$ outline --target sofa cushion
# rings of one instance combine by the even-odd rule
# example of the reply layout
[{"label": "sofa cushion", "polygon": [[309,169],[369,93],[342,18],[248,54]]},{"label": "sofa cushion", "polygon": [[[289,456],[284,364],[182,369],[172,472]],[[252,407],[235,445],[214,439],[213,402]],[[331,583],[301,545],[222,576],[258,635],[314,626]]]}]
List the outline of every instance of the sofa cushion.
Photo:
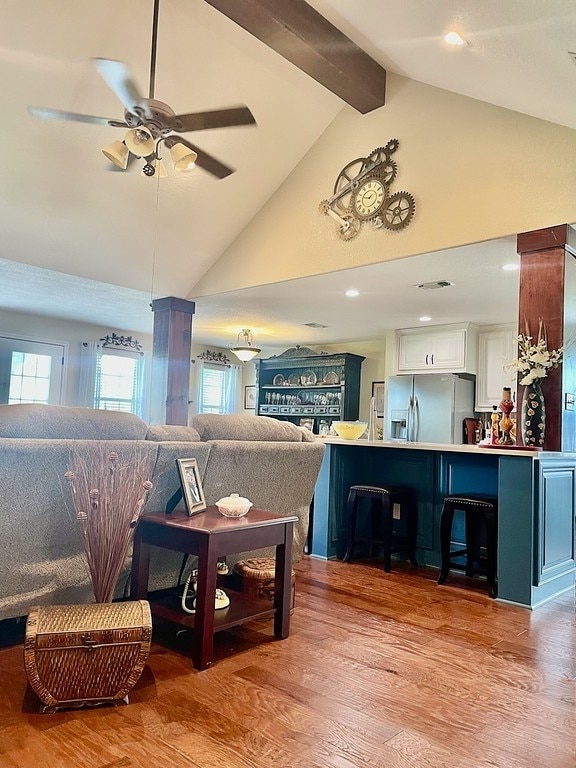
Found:
[{"label": "sofa cushion", "polygon": [[156,425],[149,428],[146,435],[146,439],[159,442],[166,441],[195,442],[199,442],[201,438],[197,430],[192,427],[177,425]]},{"label": "sofa cushion", "polygon": [[144,439],[148,428],[146,423],[135,414],[85,408],[54,405],[34,404],[15,404],[11,405],[0,405],[0,437],[23,438],[65,439],[112,440],[135,440]]},{"label": "sofa cushion", "polygon": [[314,437],[310,431],[286,421],[281,421],[271,417],[251,415],[201,414],[193,417],[192,425],[198,432],[202,441],[215,440],[266,441],[293,442],[314,442]]}]

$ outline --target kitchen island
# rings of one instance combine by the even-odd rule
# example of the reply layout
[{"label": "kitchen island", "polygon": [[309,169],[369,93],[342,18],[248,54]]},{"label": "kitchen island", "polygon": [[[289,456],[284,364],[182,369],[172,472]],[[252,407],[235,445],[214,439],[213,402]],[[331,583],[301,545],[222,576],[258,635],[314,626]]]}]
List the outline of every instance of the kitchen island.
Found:
[{"label": "kitchen island", "polygon": [[[352,441],[329,437],[320,439],[327,445],[315,492],[310,555],[328,559],[343,558],[346,540],[346,503],[349,487],[354,484],[401,484],[413,488],[417,495],[418,513],[417,551],[419,564],[440,567],[439,520],[444,496],[453,493],[480,493],[497,495],[499,499],[498,544],[498,600],[533,608],[574,587],[576,580],[575,539],[576,454],[486,447],[480,446],[358,440]],[[463,522],[455,521],[453,541],[463,543]],[[405,522],[400,519],[394,523],[400,526]]]}]

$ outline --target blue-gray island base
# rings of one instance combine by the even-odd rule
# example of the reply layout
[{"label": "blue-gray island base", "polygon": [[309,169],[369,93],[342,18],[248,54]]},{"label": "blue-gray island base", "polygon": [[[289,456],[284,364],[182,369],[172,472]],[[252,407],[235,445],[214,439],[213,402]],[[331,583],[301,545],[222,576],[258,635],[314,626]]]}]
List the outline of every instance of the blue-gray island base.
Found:
[{"label": "blue-gray island base", "polygon": [[[576,585],[575,533],[576,454],[484,448],[480,446],[389,442],[324,438],[327,449],[316,486],[310,555],[326,559],[343,558],[346,541],[346,501],[349,487],[354,484],[400,484],[413,487],[417,495],[418,513],[417,555],[420,565],[440,566],[439,519],[444,496],[453,493],[474,493],[497,494],[499,500],[497,577],[499,600],[534,609]],[[454,542],[462,542],[463,525],[456,523],[453,535]]]}]

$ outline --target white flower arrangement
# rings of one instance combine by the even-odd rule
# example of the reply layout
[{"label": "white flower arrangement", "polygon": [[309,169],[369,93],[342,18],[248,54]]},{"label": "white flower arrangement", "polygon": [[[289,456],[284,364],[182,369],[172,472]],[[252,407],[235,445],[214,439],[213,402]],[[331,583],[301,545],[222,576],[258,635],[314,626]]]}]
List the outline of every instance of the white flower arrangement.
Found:
[{"label": "white flower arrangement", "polygon": [[557,350],[548,351],[545,325],[540,317],[539,322],[538,336],[535,342],[526,323],[526,334],[521,334],[517,336],[518,350],[518,357],[503,367],[507,370],[518,370],[520,385],[530,385],[535,381],[544,378],[548,375],[549,370],[557,368],[563,361],[564,346],[560,346]]}]

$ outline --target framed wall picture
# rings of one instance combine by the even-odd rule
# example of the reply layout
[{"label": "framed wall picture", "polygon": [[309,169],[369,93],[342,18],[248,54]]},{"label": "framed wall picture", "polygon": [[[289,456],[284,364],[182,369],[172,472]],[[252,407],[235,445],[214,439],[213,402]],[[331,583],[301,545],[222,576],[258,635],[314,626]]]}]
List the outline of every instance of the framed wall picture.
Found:
[{"label": "framed wall picture", "polygon": [[192,458],[176,459],[178,468],[183,497],[188,515],[192,516],[206,509],[206,504],[199,471],[196,459]]},{"label": "framed wall picture", "polygon": [[256,385],[249,385],[244,387],[244,409],[248,410],[251,409],[255,409],[256,405]]},{"label": "framed wall picture", "polygon": [[385,399],[385,381],[372,381],[372,396],[375,400],[375,408],[377,417],[384,417]]}]

